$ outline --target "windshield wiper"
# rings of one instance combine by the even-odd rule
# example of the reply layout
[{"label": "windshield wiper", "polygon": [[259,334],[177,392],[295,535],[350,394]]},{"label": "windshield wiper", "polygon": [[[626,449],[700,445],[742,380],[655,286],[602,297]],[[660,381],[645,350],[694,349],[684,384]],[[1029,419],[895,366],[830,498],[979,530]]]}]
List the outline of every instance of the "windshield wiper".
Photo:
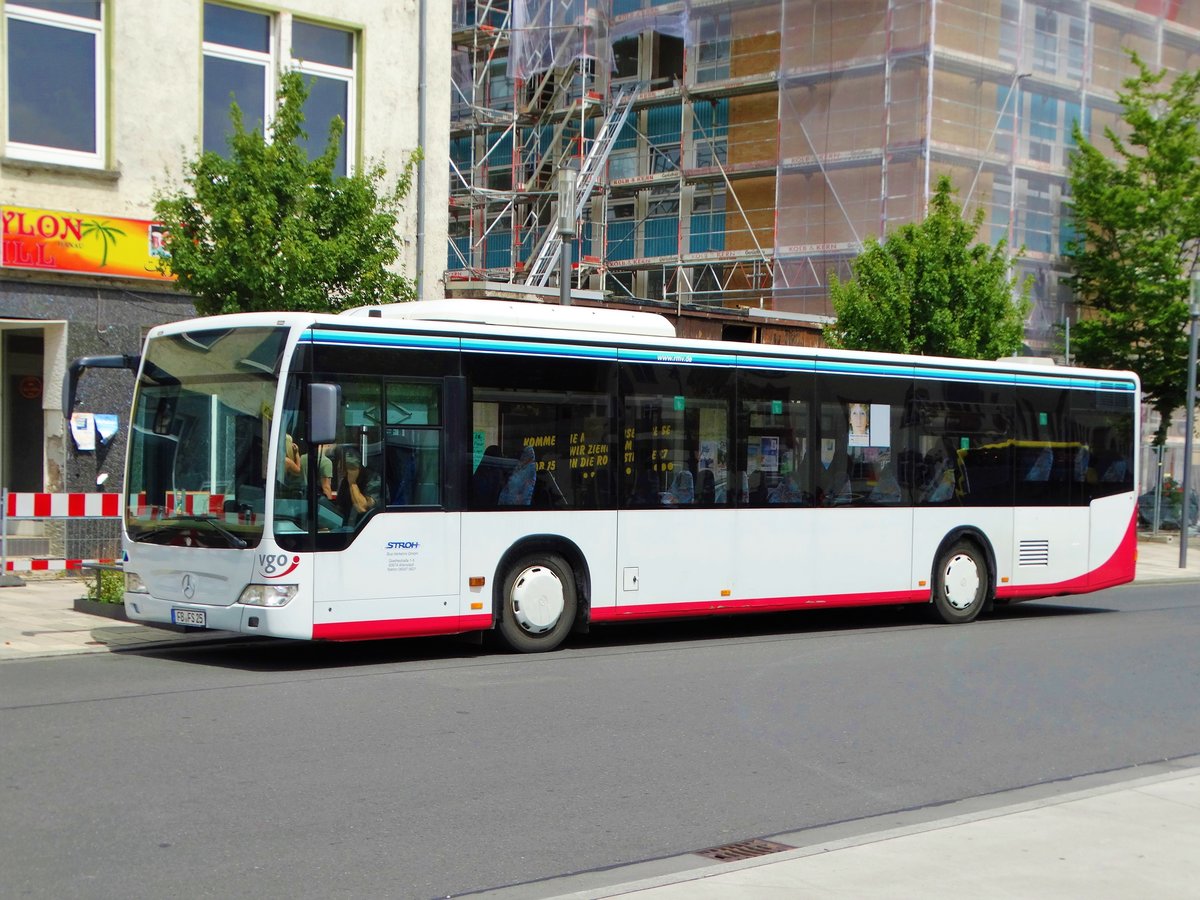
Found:
[{"label": "windshield wiper", "polygon": [[186,521],[203,522],[211,525],[213,529],[225,537],[234,548],[243,549],[248,546],[247,542],[237,534],[230,530],[216,516],[200,514],[174,516],[174,519]]}]

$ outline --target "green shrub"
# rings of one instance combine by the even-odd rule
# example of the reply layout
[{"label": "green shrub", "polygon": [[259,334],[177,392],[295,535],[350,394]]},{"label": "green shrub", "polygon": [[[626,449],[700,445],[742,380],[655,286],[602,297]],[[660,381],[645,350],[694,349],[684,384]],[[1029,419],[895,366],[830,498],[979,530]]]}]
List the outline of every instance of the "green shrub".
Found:
[{"label": "green shrub", "polygon": [[88,599],[104,603],[123,604],[124,580],[124,575],[122,571],[98,570],[96,579],[88,582],[87,593]]}]

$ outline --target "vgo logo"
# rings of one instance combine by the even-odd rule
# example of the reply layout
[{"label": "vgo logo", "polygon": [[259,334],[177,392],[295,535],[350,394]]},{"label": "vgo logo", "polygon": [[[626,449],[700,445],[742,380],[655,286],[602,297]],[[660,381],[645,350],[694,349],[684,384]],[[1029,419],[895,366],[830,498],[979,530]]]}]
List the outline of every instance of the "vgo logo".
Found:
[{"label": "vgo logo", "polygon": [[283,553],[276,554],[266,553],[258,555],[258,562],[260,571],[263,577],[272,578],[282,577],[291,573],[298,565],[300,561],[300,556],[291,557]]},{"label": "vgo logo", "polygon": [[386,544],[386,549],[390,550],[399,549],[415,549],[419,548],[419,543],[415,541],[391,541]]}]

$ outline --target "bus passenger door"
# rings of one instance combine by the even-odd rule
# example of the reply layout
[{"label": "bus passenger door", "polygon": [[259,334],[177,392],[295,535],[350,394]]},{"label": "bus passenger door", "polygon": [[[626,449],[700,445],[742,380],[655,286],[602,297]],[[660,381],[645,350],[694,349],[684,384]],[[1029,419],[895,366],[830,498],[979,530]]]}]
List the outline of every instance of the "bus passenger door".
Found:
[{"label": "bus passenger door", "polygon": [[379,637],[456,632],[459,618],[458,565],[460,517],[447,484],[444,443],[446,410],[455,405],[445,399],[448,379],[363,379],[343,380],[344,416],[341,443],[327,450],[331,461],[333,497],[319,496],[318,551],[315,563],[314,636]]}]

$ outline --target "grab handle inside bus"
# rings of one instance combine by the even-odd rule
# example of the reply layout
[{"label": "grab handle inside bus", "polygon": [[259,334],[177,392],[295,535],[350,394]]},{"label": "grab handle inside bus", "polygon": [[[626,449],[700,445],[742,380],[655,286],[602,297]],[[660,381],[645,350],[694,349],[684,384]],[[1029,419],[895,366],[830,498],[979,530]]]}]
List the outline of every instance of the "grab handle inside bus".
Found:
[{"label": "grab handle inside bus", "polygon": [[335,443],[339,434],[341,401],[341,385],[329,383],[313,383],[308,386],[309,396],[309,411],[307,440],[310,446]]},{"label": "grab handle inside bus", "polygon": [[90,368],[110,368],[127,369],[136,373],[140,365],[141,359],[140,355],[127,355],[95,356],[82,357],[75,360],[69,365],[66,377],[63,382],[63,396],[62,400],[64,415],[69,418],[73,411],[78,380],[84,370]]}]

